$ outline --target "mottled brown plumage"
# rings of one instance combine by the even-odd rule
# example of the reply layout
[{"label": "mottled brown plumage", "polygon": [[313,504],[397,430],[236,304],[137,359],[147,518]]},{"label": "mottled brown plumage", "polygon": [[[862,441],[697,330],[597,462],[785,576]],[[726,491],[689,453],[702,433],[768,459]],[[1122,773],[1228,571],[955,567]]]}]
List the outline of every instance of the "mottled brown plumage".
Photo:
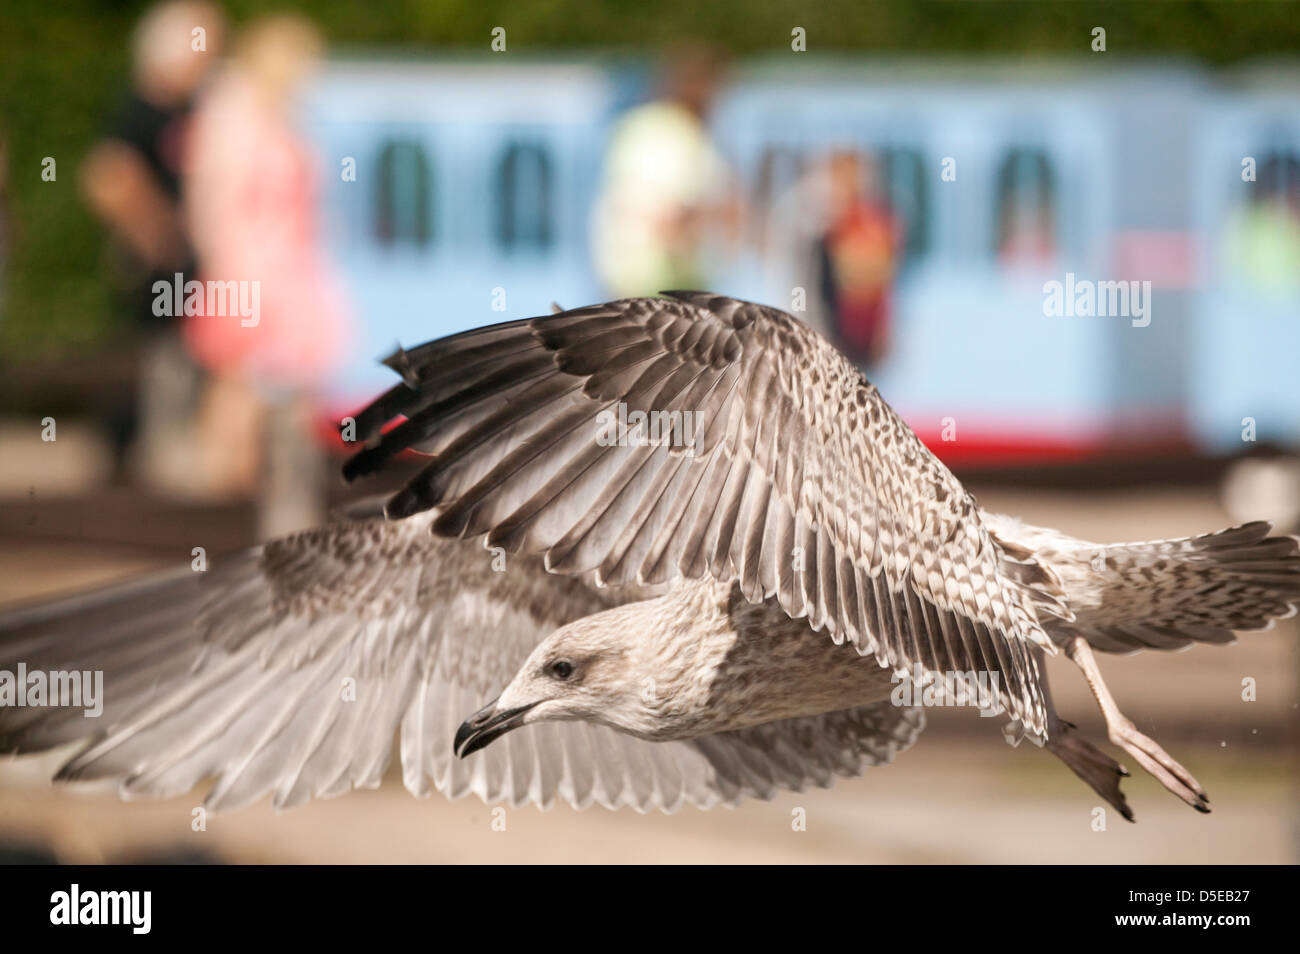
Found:
[{"label": "mottled brown plumage", "polygon": [[[489,545],[545,555],[548,568],[563,573],[594,571],[601,583],[662,582],[679,578],[735,579],[752,603],[774,595],[786,612],[888,666],[940,671],[999,670],[1005,706],[1033,732],[1042,734],[1046,718],[1031,648],[1054,650],[1037,617],[1042,609],[1056,606],[1047,574],[1032,587],[1017,582],[1030,561],[1010,557],[989,537],[973,500],[845,357],[812,330],[776,309],[703,293],[677,292],[669,299],[633,299],[474,331],[429,343],[390,359],[407,381],[358,419],[359,438],[374,442],[344,467],[349,478],[364,474],[404,448],[432,454],[435,461],[388,505],[398,517],[437,508],[436,531],[468,538],[486,533]],[[666,441],[601,447],[592,421],[620,403],[634,412],[691,412],[702,422],[690,454]],[[407,419],[380,436],[384,416],[399,412]]]},{"label": "mottled brown plumage", "polygon": [[[174,795],[214,775],[209,804],[230,807],[272,792],[279,806],[379,782],[397,732],[407,788],[521,801],[674,809],[823,784],[890,760],[920,734],[923,713],[889,701],[895,670],[996,674],[994,709],[1005,712],[1129,818],[1118,764],[1082,739],[1053,711],[1040,657],[1061,649],[1081,667],[1106,717],[1111,739],[1190,805],[1207,810],[1196,779],[1122,716],[1102,681],[1089,647],[1118,652],[1222,641],[1291,613],[1300,597],[1298,544],[1257,524],[1183,540],[1100,546],[983,511],[848,361],[819,336],[778,310],[703,293],[679,292],[668,298],[627,300],[485,328],[400,351],[387,362],[403,379],[354,420],[363,447],[344,468],[349,479],[372,472],[404,449],[430,455],[429,466],[378,514],[340,521],[237,556],[204,578],[185,572],[0,617],[0,669],[15,662],[104,669],[108,699],[104,719],[90,728],[77,710],[0,710],[0,750],[31,751],[94,735],[63,769],[63,778],[119,777],[127,794]],[[600,412],[694,414],[693,442],[683,447],[668,436],[610,442],[600,439]]]}]

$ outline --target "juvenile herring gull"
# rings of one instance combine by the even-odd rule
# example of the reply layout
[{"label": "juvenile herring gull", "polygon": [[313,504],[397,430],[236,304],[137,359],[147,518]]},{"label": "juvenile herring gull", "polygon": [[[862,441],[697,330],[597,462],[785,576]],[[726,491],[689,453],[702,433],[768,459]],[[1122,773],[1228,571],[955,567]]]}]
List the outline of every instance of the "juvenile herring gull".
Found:
[{"label": "juvenile herring gull", "polygon": [[1126,771],[1055,714],[1042,667],[1043,654],[1062,651],[1080,667],[1104,715],[1110,739],[1190,806],[1209,811],[1201,785],[1118,710],[1091,654],[1219,643],[1293,613],[1300,596],[1298,543],[1257,522],[1198,537],[1102,546],[983,511],[854,366],[825,339],[780,310],[705,293],[673,292],[494,325],[398,352],[385,361],[403,380],[348,423],[364,446],[344,466],[349,480],[374,472],[403,450],[429,456],[428,466],[386,504],[233,556],[205,574],[185,569],[0,616],[0,670],[103,670],[105,710],[97,721],[72,708],[0,708],[0,751],[30,752],[81,740],[58,779],[118,778],[124,796],[175,796],[212,777],[207,805],[227,809],[272,793],[277,807],[380,784],[397,734],[405,784],[415,795],[475,793],[485,800],[672,810],[819,786],[889,761],[915,741],[925,723],[918,705],[895,705],[899,679],[952,693],[952,672],[993,687],[980,701],[1058,757],[1127,818],[1133,818],[1118,784]]}]

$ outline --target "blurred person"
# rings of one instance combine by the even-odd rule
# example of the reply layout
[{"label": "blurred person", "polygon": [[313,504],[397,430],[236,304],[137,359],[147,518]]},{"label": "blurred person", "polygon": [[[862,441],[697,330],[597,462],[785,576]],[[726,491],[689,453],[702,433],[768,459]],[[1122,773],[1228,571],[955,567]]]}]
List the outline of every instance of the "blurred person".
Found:
[{"label": "blurred person", "polygon": [[311,525],[322,515],[321,456],[311,434],[316,392],[342,358],[350,326],[342,292],[322,248],[316,209],[321,176],[313,149],[294,124],[297,92],[316,69],[323,51],[321,36],[309,21],[296,15],[274,15],[252,22],[238,40],[230,63],[198,103],[188,174],[185,211],[204,283],[238,284],[242,305],[252,300],[257,312],[252,316],[229,306],[224,314],[205,313],[187,318],[186,339],[193,354],[213,375],[200,418],[206,472],[214,490],[237,494],[261,489],[263,535],[272,537]]},{"label": "blurred person", "polygon": [[[798,174],[788,186],[775,192],[770,183],[766,189],[761,186],[754,213],[762,219],[756,223],[755,244],[762,258],[763,273],[769,283],[770,297],[777,301],[795,288],[804,289],[804,311],[798,313],[799,319],[830,339],[833,333],[826,303],[818,292],[822,259],[820,241],[828,226],[831,204],[828,165],[824,159],[811,158],[806,162],[800,161]],[[768,201],[763,201],[764,191],[772,196]],[[765,176],[760,170],[760,183]]]},{"label": "blurred person", "polygon": [[875,162],[851,149],[833,151],[825,164],[825,229],[814,242],[817,288],[832,338],[854,362],[869,368],[879,365],[888,349],[892,316],[893,288],[901,245],[897,219],[879,194]]},{"label": "blurred person", "polygon": [[721,233],[733,241],[740,211],[726,163],[712,142],[706,122],[724,69],[717,54],[705,47],[691,46],[674,49],[667,58],[658,99],[628,111],[615,125],[605,159],[604,180],[593,223],[593,252],[598,273],[613,297],[653,294],[665,289],[703,287],[703,260],[709,242]]},{"label": "blurred person", "polygon": [[1053,222],[1050,209],[1045,205],[1033,203],[1018,203],[1008,200],[1004,208],[1004,227],[999,246],[999,261],[1007,267],[1040,268],[1050,266],[1057,256]]},{"label": "blurred person", "polygon": [[220,54],[225,22],[219,7],[197,0],[178,0],[150,8],[138,22],[132,38],[132,84],[128,96],[80,166],[80,186],[86,202],[111,235],[122,308],[134,318],[132,335],[142,340],[137,396],[124,398],[108,410],[117,479],[125,478],[128,447],[138,434],[144,471],[155,472],[159,450],[173,446],[177,433],[185,428],[184,412],[196,384],[196,373],[180,346],[177,322],[156,317],[152,308],[154,284],[192,268],[193,254],[185,232],[181,207],[182,173],[193,97]]},{"label": "blurred person", "polygon": [[1260,163],[1257,179],[1247,201],[1231,218],[1226,229],[1224,255],[1229,273],[1258,289],[1276,293],[1293,293],[1300,284],[1300,158],[1290,152],[1272,155]]},{"label": "blurred person", "polygon": [[1039,269],[1050,267],[1057,257],[1056,229],[1052,181],[1045,159],[1029,158],[1011,168],[1003,185],[998,224],[997,251],[999,263],[1008,268]]}]

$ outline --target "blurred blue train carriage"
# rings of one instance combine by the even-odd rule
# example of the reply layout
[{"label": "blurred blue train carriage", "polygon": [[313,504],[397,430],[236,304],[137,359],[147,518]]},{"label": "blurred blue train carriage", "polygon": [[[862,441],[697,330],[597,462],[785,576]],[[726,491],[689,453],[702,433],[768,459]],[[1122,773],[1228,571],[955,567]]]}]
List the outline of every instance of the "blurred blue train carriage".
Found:
[{"label": "blurred blue train carriage", "polygon": [[[770,222],[775,203],[828,151],[848,147],[871,157],[906,238],[895,292],[894,347],[872,378],[931,446],[951,459],[1016,460],[1179,448],[1214,453],[1241,451],[1248,418],[1258,441],[1300,442],[1300,108],[1281,77],[1241,73],[1232,85],[1192,68],[1063,69],[1031,65],[788,63],[738,69],[716,107],[715,138],[736,172],[752,223]],[[647,72],[582,63],[336,63],[317,84],[308,109],[309,126],[330,163],[356,162],[356,182],[336,175],[326,189],[326,220],[365,332],[337,391],[343,405],[389,384],[370,356],[468,327],[602,299],[587,241],[606,139],[620,111],[648,94]],[[1067,276],[1094,281],[1151,281],[1150,324],[1121,317],[1048,317],[1044,284]],[[761,240],[745,244],[715,269],[714,289],[790,308],[800,277]],[[1035,254],[1025,259],[1015,230],[1029,228]]]}]

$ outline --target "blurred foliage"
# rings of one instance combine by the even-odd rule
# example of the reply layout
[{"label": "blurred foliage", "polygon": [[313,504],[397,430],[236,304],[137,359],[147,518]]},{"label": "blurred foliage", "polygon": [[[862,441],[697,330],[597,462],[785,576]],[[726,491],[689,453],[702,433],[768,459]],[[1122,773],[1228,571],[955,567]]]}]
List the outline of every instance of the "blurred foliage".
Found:
[{"label": "blurred foliage", "polygon": [[[352,0],[305,0],[278,6],[311,14],[335,46],[409,52],[457,47],[487,56],[491,28],[506,27],[510,54],[525,56],[561,51],[610,50],[641,54],[676,39],[698,38],[738,55],[787,50],[792,26],[805,27],[810,51],[856,51],[898,54],[972,54],[1002,57],[1087,56],[1092,27],[1106,27],[1109,56],[1189,56],[1213,65],[1300,51],[1300,13],[1292,3],[1272,2],[1024,2],[818,0],[814,3],[759,0],[676,0],[656,3],[626,0],[391,0],[363,4]],[[40,0],[6,0],[0,15],[0,136],[8,145],[9,180],[5,196],[11,247],[0,307],[0,355],[50,353],[101,338],[116,328],[101,233],[79,200],[75,167],[126,91],[129,29],[148,3],[77,0],[56,5]],[[230,0],[225,5],[236,25],[270,8],[263,0]],[[58,160],[57,182],[40,181],[41,160],[48,155]]]}]

